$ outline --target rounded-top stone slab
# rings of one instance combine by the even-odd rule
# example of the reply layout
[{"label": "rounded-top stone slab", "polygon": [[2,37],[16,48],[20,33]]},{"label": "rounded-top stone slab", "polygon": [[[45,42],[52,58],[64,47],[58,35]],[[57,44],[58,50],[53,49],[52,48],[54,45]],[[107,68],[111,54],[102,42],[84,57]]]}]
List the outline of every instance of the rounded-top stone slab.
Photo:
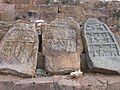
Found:
[{"label": "rounded-top stone slab", "polygon": [[6,74],[10,74],[22,76],[28,77],[26,76],[33,76],[35,75],[35,71],[37,62],[38,44],[38,37],[37,33],[35,29],[35,25],[31,23],[20,22],[16,22],[14,26],[6,33],[0,44],[0,73]]},{"label": "rounded-top stone slab", "polygon": [[84,26],[84,42],[86,46],[86,50],[85,50],[87,54],[87,59],[88,57],[87,61],[88,65],[91,70],[92,71],[104,73],[113,74],[120,74],[120,53],[118,44],[113,34],[107,26],[107,25],[101,22],[94,18],[91,18],[87,20]]}]

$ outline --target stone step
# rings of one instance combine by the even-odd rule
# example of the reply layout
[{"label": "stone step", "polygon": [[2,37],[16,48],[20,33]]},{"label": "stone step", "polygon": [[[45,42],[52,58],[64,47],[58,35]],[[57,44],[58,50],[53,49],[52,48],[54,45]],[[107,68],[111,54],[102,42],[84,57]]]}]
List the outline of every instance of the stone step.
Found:
[{"label": "stone step", "polygon": [[120,76],[116,76],[110,75],[112,76],[107,75],[103,75],[97,74],[98,75],[92,74],[84,74],[84,75],[76,79],[72,79],[68,76],[57,76],[45,77],[29,78],[21,78],[13,76],[0,76],[0,90],[120,90]]}]

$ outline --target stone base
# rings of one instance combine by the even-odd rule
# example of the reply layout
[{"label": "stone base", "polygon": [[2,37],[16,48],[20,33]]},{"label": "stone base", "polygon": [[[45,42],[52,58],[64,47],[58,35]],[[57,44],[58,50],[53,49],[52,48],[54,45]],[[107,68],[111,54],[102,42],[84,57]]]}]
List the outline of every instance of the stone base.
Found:
[{"label": "stone base", "polygon": [[47,56],[45,57],[46,63],[46,65],[45,65],[48,72],[54,74],[62,74],[69,73],[73,71],[81,69],[80,68],[80,55],[75,53],[73,54],[63,55],[51,56]]},{"label": "stone base", "polygon": [[85,74],[85,75],[77,79],[71,79],[67,76],[59,76],[45,77],[41,77],[28,79],[18,78],[20,77],[6,76],[0,76],[0,90],[120,90],[120,76],[114,76],[102,75],[96,74],[98,75]]}]

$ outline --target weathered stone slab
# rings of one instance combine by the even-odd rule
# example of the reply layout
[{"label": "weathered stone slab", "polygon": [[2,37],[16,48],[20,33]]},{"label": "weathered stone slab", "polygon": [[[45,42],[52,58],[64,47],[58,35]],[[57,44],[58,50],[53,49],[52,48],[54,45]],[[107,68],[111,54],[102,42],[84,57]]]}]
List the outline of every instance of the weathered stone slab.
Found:
[{"label": "weathered stone slab", "polygon": [[0,21],[0,43],[1,41],[4,36],[9,30],[12,26],[12,24],[6,22]]},{"label": "weathered stone slab", "polygon": [[35,32],[35,28],[34,24],[30,23],[29,24],[24,22],[17,22],[6,34],[2,40],[0,44],[0,73],[6,74],[10,74],[24,76],[33,76],[35,75],[35,71],[37,62],[38,43],[38,36],[36,30]]},{"label": "weathered stone slab", "polygon": [[87,62],[89,67],[92,71],[106,73],[112,73],[110,74],[120,73],[120,56],[119,47],[117,42],[113,34],[107,26],[103,23],[102,23],[96,19],[93,18],[89,18],[91,19],[88,19],[84,26],[84,35],[86,46],[86,53],[87,53],[89,58]]},{"label": "weathered stone slab", "polygon": [[62,74],[64,73],[68,73],[72,71],[80,69],[80,55],[82,51],[83,47],[82,48],[82,43],[80,33],[81,33],[79,24],[78,23],[74,21],[74,19],[70,17],[66,18],[58,17],[47,26],[46,30],[44,30],[43,35],[43,54],[45,55],[46,63],[46,68],[48,72],[53,73],[58,73]]}]

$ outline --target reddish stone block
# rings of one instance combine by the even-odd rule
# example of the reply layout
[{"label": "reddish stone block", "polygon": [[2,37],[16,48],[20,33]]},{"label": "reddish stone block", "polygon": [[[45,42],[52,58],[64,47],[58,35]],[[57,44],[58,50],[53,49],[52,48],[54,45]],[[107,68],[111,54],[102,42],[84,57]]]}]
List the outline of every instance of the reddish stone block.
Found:
[{"label": "reddish stone block", "polygon": [[7,22],[11,21],[14,21],[15,13],[15,11],[5,11],[1,12],[1,20],[4,21],[9,21]]},{"label": "reddish stone block", "polygon": [[0,11],[8,11],[15,10],[15,4],[0,4]]}]

